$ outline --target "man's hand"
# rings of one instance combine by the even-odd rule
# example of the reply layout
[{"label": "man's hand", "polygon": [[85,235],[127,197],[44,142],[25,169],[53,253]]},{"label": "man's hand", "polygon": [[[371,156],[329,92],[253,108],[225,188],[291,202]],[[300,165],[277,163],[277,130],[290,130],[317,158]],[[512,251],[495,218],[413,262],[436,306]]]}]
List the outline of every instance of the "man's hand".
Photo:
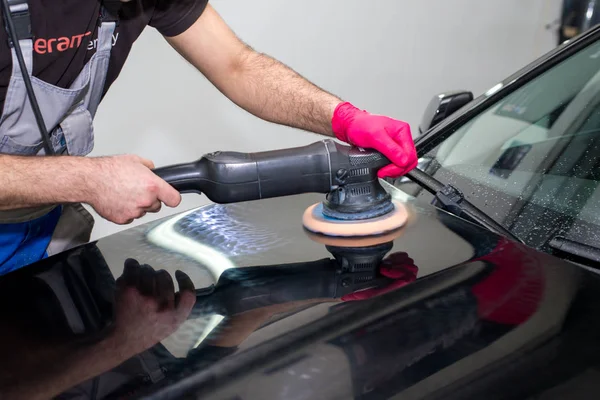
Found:
[{"label": "man's hand", "polygon": [[182,195],[150,170],[155,167],[152,162],[133,155],[126,155],[92,158],[77,156],[50,156],[44,157],[5,155],[0,155],[0,210],[24,209],[38,206],[71,203],[83,203],[91,205],[102,217],[112,222],[122,224],[131,222],[136,218],[141,218],[146,212],[159,212],[162,202],[171,208],[179,205]]},{"label": "man's hand", "polygon": [[380,178],[402,176],[417,166],[418,159],[410,128],[407,123],[384,116],[374,115],[359,109],[347,102],[343,102],[336,107],[332,120],[332,129],[338,139],[347,143],[360,147],[374,149],[386,156],[393,163],[377,171]]},{"label": "man's hand", "polygon": [[179,286],[179,292],[175,293],[174,284],[170,274],[164,270],[155,270],[147,265],[140,265],[136,260],[128,259],[125,263],[125,268],[122,276],[117,279],[116,307],[115,330],[113,334],[119,348],[130,357],[153,346],[173,333],[189,316],[196,300],[195,288],[190,278],[183,272],[177,271],[175,275]]},{"label": "man's hand", "polygon": [[379,266],[379,273],[388,278],[393,279],[392,283],[384,287],[378,287],[359,291],[346,295],[341,298],[342,301],[354,301],[365,300],[382,295],[389,292],[396,290],[409,284],[416,280],[418,272],[418,267],[414,264],[414,260],[408,256],[406,252],[397,252],[391,254],[383,260]]},{"label": "man's hand", "polygon": [[90,159],[94,163],[93,174],[90,180],[91,185],[90,192],[90,198],[85,202],[92,206],[98,214],[109,221],[119,224],[127,224],[138,218],[142,217],[148,212],[156,213],[160,210],[163,203],[170,207],[177,207],[182,199],[179,192],[151,171],[155,167],[151,161],[132,155],[122,155]]},{"label": "man's hand", "polygon": [[[179,292],[175,293],[173,281],[165,270],[157,271],[146,265],[140,266],[136,260],[126,260],[124,274],[117,280],[115,321],[113,330],[107,335],[92,343],[51,339],[45,341],[34,336],[22,335],[22,329],[5,329],[1,331],[0,337],[10,339],[12,335],[17,335],[18,340],[0,342],[0,350],[3,356],[0,360],[0,372],[5,373],[0,378],[0,399],[29,400],[37,400],[54,399],[66,390],[100,375],[120,365],[132,357],[152,347],[171,334],[188,318],[196,299],[195,288],[189,277],[180,271],[175,272],[179,287]],[[21,357],[15,360],[14,356],[20,353]]]}]

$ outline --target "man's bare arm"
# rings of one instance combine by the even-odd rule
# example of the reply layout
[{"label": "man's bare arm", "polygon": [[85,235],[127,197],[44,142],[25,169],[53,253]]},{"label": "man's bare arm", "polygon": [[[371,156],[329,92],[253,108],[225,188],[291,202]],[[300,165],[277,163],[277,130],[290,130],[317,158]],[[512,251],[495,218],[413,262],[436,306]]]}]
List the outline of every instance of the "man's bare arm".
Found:
[{"label": "man's bare arm", "polygon": [[167,38],[168,42],[185,58],[207,77],[221,92],[239,106],[256,116],[268,121],[326,135],[333,136],[331,121],[335,108],[342,100],[311,83],[289,67],[267,55],[257,52],[240,40],[209,4],[197,22],[185,32],[175,37]]},{"label": "man's bare arm", "polygon": [[201,72],[224,94],[236,104],[258,117],[268,121],[334,137],[344,142],[360,147],[378,150],[390,160],[391,164],[377,171],[380,178],[402,176],[417,165],[417,155],[409,125],[405,122],[363,110],[321,89],[282,63],[269,56],[255,51],[238,38],[209,4],[205,11],[191,27],[181,34],[166,39],[177,51]]},{"label": "man's bare arm", "polygon": [[155,167],[152,162],[134,155],[123,155],[91,158],[72,156],[29,157],[25,156],[0,155],[0,210],[20,209],[44,205],[51,205],[81,202],[91,205],[100,216],[114,223],[125,224],[143,216],[148,212],[156,212],[160,210],[163,203],[170,207],[175,207],[181,202],[181,195],[171,186],[151,171]]},{"label": "man's bare arm", "polygon": [[[49,354],[45,354],[47,362],[40,365],[33,364],[31,370],[25,370],[23,365],[14,372],[14,381],[5,381],[0,384],[0,398],[31,400],[41,400],[53,398],[72,387],[107,371],[136,354],[131,354],[111,337],[90,346],[86,346],[70,344],[57,345],[52,349],[48,349]],[[29,351],[23,347],[22,351]]]},{"label": "man's bare arm", "polygon": [[44,205],[78,202],[84,202],[90,198],[88,179],[92,168],[89,161],[81,157],[35,157],[4,155],[0,155],[0,209],[5,210],[26,208]]}]

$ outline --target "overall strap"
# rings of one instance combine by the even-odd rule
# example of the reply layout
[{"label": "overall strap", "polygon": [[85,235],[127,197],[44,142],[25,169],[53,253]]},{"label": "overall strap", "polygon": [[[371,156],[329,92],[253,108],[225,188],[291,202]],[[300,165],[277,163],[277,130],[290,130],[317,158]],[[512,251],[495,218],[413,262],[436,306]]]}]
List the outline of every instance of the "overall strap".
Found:
[{"label": "overall strap", "polygon": [[99,20],[99,27],[97,37],[98,43],[97,52],[110,52],[112,48],[112,40],[113,34],[118,24],[118,19],[111,15],[105,15],[104,6],[101,16]]},{"label": "overall strap", "polygon": [[119,25],[119,13],[122,7],[123,3],[121,0],[114,0],[110,1],[102,0],[101,5],[100,16],[98,21],[98,25],[107,24],[115,26],[115,27]]},{"label": "overall strap", "polygon": [[[112,3],[105,1],[102,2],[98,22],[97,43],[96,54],[94,55],[90,73],[90,89],[84,101],[86,107],[93,118],[95,116],[97,108],[101,100],[104,87],[109,66],[109,60],[113,45],[113,35],[115,30],[119,23],[119,12],[122,6],[122,2],[118,0],[116,4],[113,0]],[[87,119],[84,118],[80,123],[88,123]]]},{"label": "overall strap", "polygon": [[[33,35],[31,27],[31,21],[29,8],[27,0],[7,0],[11,16],[25,63],[30,76],[32,74],[33,54]],[[16,53],[14,49],[15,42],[14,44],[9,36],[9,44],[11,48],[13,62],[16,62]],[[8,34],[8,26],[5,15],[5,27]],[[13,68],[16,73],[20,73],[20,68]]]}]

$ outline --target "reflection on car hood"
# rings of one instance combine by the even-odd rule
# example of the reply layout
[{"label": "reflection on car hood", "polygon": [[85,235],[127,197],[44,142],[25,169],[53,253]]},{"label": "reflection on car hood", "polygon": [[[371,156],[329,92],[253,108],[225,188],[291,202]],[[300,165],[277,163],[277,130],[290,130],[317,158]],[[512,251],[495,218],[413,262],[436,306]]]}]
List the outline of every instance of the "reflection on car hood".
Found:
[{"label": "reflection on car hood", "polygon": [[[597,322],[600,287],[595,273],[513,242],[389,188],[395,198],[407,206],[411,216],[405,228],[379,242],[324,241],[307,233],[300,224],[303,211],[323,198],[318,195],[305,195],[236,204],[206,206],[121,232],[9,274],[0,280],[1,316],[6,328],[0,345],[5,356],[0,391],[29,383],[42,393],[72,398],[172,398],[190,392],[222,399],[355,398],[419,398],[524,397],[543,393],[550,396],[582,380],[591,384],[600,355],[595,338],[600,332]],[[187,273],[196,288],[196,303],[184,322],[157,343],[145,344],[150,331],[163,321],[145,321],[141,312],[123,319],[129,305],[119,304],[126,296],[115,295],[128,257],[175,276],[176,269]],[[106,341],[118,332],[119,341]]]}]

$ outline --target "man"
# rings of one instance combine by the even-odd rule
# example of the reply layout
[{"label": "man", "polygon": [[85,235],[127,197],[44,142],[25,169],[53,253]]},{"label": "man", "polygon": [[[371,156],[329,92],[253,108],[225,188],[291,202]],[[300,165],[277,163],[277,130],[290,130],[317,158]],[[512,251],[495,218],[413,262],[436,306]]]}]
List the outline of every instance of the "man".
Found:
[{"label": "man", "polygon": [[162,204],[175,208],[180,203],[181,195],[152,172],[153,162],[134,155],[102,157],[85,157],[93,148],[93,119],[99,102],[118,75],[134,42],[147,25],[156,28],[178,52],[201,72],[226,96],[242,108],[264,120],[334,137],[356,146],[378,149],[394,163],[380,170],[380,177],[400,176],[416,166],[416,154],[409,127],[406,123],[361,110],[309,82],[288,67],[268,56],[257,52],[237,38],[206,0],[133,0],[129,1],[71,0],[49,3],[38,0],[28,0],[32,37],[18,36],[29,75],[56,155],[47,156],[26,91],[15,50],[10,44],[4,29],[0,33],[0,188],[0,273],[4,273],[89,240],[93,219],[80,204],[89,204],[101,217],[118,224],[126,224],[151,212],[158,212]]}]

